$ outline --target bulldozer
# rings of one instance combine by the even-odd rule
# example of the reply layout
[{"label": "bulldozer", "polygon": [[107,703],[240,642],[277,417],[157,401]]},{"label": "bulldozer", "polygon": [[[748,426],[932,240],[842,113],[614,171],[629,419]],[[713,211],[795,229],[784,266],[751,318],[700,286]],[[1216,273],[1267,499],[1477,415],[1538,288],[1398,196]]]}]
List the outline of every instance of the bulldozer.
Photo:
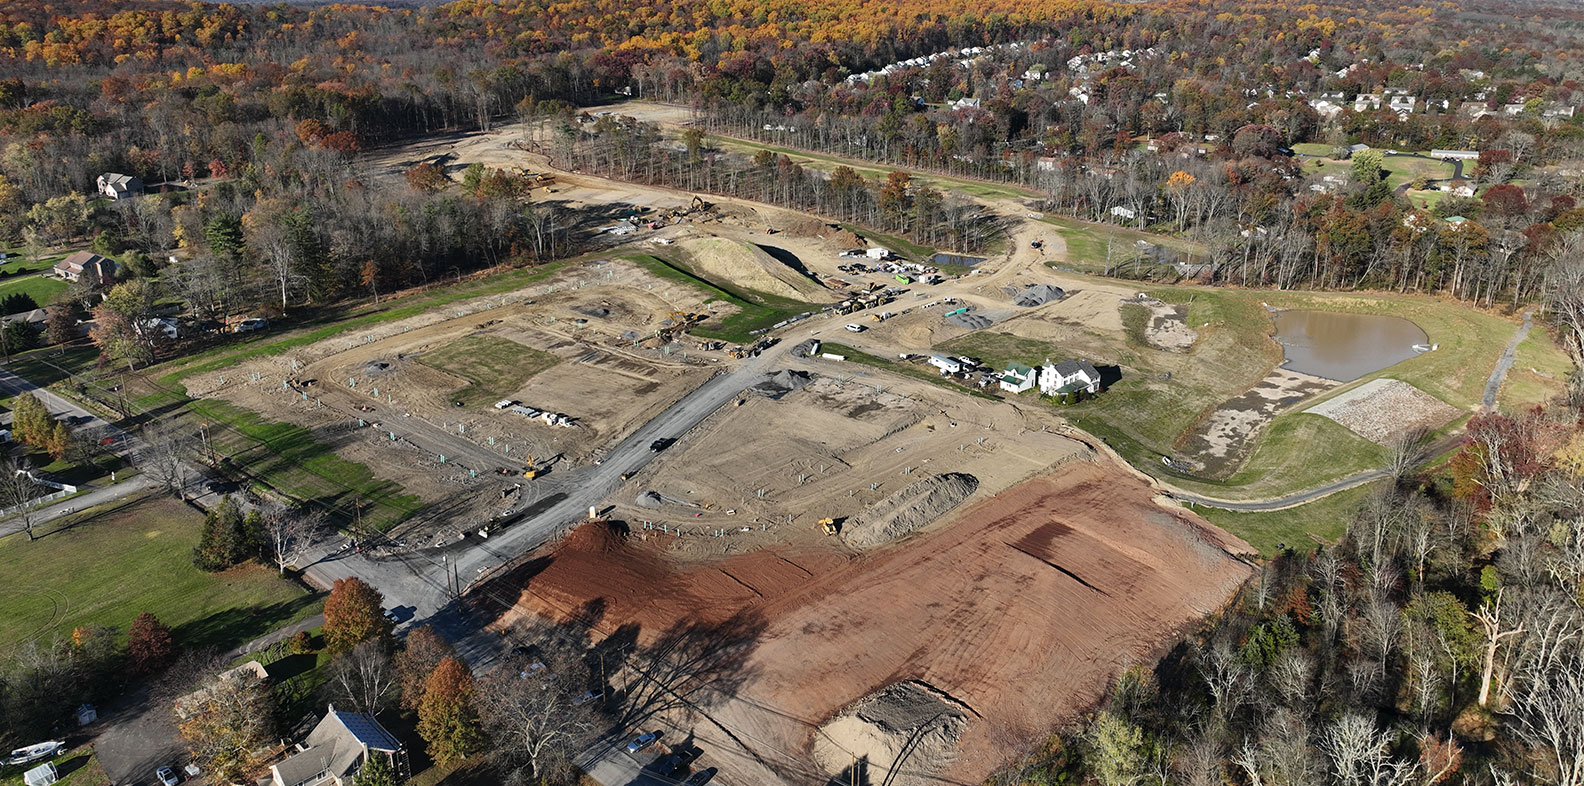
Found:
[{"label": "bulldozer", "polygon": [[836,521],[832,518],[824,518],[818,522],[825,534],[834,536],[838,534],[839,530]]}]

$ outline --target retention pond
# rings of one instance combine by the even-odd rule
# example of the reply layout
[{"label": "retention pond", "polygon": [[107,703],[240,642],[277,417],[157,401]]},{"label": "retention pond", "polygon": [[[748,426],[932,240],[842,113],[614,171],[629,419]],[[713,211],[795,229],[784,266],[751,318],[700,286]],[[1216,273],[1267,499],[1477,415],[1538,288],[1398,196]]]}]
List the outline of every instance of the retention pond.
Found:
[{"label": "retention pond", "polygon": [[1283,366],[1290,370],[1341,382],[1350,381],[1416,356],[1428,342],[1427,334],[1413,322],[1399,317],[1300,310],[1288,310],[1275,312],[1276,340],[1282,345],[1285,359]]}]

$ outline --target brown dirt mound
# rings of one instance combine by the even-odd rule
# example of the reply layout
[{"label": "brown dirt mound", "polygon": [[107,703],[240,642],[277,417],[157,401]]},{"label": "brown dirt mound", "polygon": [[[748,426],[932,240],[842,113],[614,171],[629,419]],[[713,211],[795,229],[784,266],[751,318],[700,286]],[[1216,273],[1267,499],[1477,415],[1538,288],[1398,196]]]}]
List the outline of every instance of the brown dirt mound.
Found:
[{"label": "brown dirt mound", "polygon": [[850,546],[868,548],[903,538],[930,525],[968,498],[979,486],[978,478],[966,473],[948,473],[919,480],[872,505],[842,529],[842,537]]},{"label": "brown dirt mound", "polygon": [[[820,728],[813,749],[816,760],[827,772],[853,780],[897,786],[931,786],[938,782],[937,773],[955,758],[955,747],[968,718],[968,709],[947,695],[922,682],[910,681],[889,686],[855,703]],[[855,765],[860,771],[850,772]]]},{"label": "brown dirt mound", "polygon": [[676,245],[686,252],[693,267],[702,276],[726,281],[739,286],[767,294],[798,300],[806,300],[820,296],[823,290],[818,284],[783,264],[763,250],[749,243],[721,237],[687,238]]}]

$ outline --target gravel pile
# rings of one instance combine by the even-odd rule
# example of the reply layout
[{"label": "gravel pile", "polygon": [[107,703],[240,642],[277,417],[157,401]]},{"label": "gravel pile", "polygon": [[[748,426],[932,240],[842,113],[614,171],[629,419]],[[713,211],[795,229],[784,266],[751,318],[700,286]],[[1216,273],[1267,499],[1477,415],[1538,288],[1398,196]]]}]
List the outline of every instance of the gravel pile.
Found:
[{"label": "gravel pile", "polygon": [[809,372],[798,370],[783,370],[772,374],[764,381],[747,388],[748,393],[774,399],[778,399],[796,390],[803,388],[812,382],[813,377]]},{"label": "gravel pile", "polygon": [[986,328],[992,324],[992,320],[984,316],[973,313],[963,313],[961,314],[956,314],[946,318],[948,324],[972,330],[976,330]]},{"label": "gravel pile", "polygon": [[978,488],[979,480],[967,473],[949,473],[921,479],[875,503],[867,508],[844,527],[841,536],[850,545],[861,548],[873,547],[903,538],[930,525],[969,497]]}]

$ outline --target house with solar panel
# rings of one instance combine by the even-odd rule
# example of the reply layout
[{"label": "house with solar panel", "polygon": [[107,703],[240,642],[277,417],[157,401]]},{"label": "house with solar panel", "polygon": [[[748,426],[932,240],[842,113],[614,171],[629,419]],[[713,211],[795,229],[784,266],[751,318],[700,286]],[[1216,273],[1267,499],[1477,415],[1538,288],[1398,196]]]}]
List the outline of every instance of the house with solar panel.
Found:
[{"label": "house with solar panel", "polygon": [[410,776],[405,747],[395,737],[382,727],[374,717],[366,714],[336,711],[331,704],[326,715],[296,748],[297,752],[270,768],[272,786],[348,786],[371,756],[384,756],[403,781]]}]

